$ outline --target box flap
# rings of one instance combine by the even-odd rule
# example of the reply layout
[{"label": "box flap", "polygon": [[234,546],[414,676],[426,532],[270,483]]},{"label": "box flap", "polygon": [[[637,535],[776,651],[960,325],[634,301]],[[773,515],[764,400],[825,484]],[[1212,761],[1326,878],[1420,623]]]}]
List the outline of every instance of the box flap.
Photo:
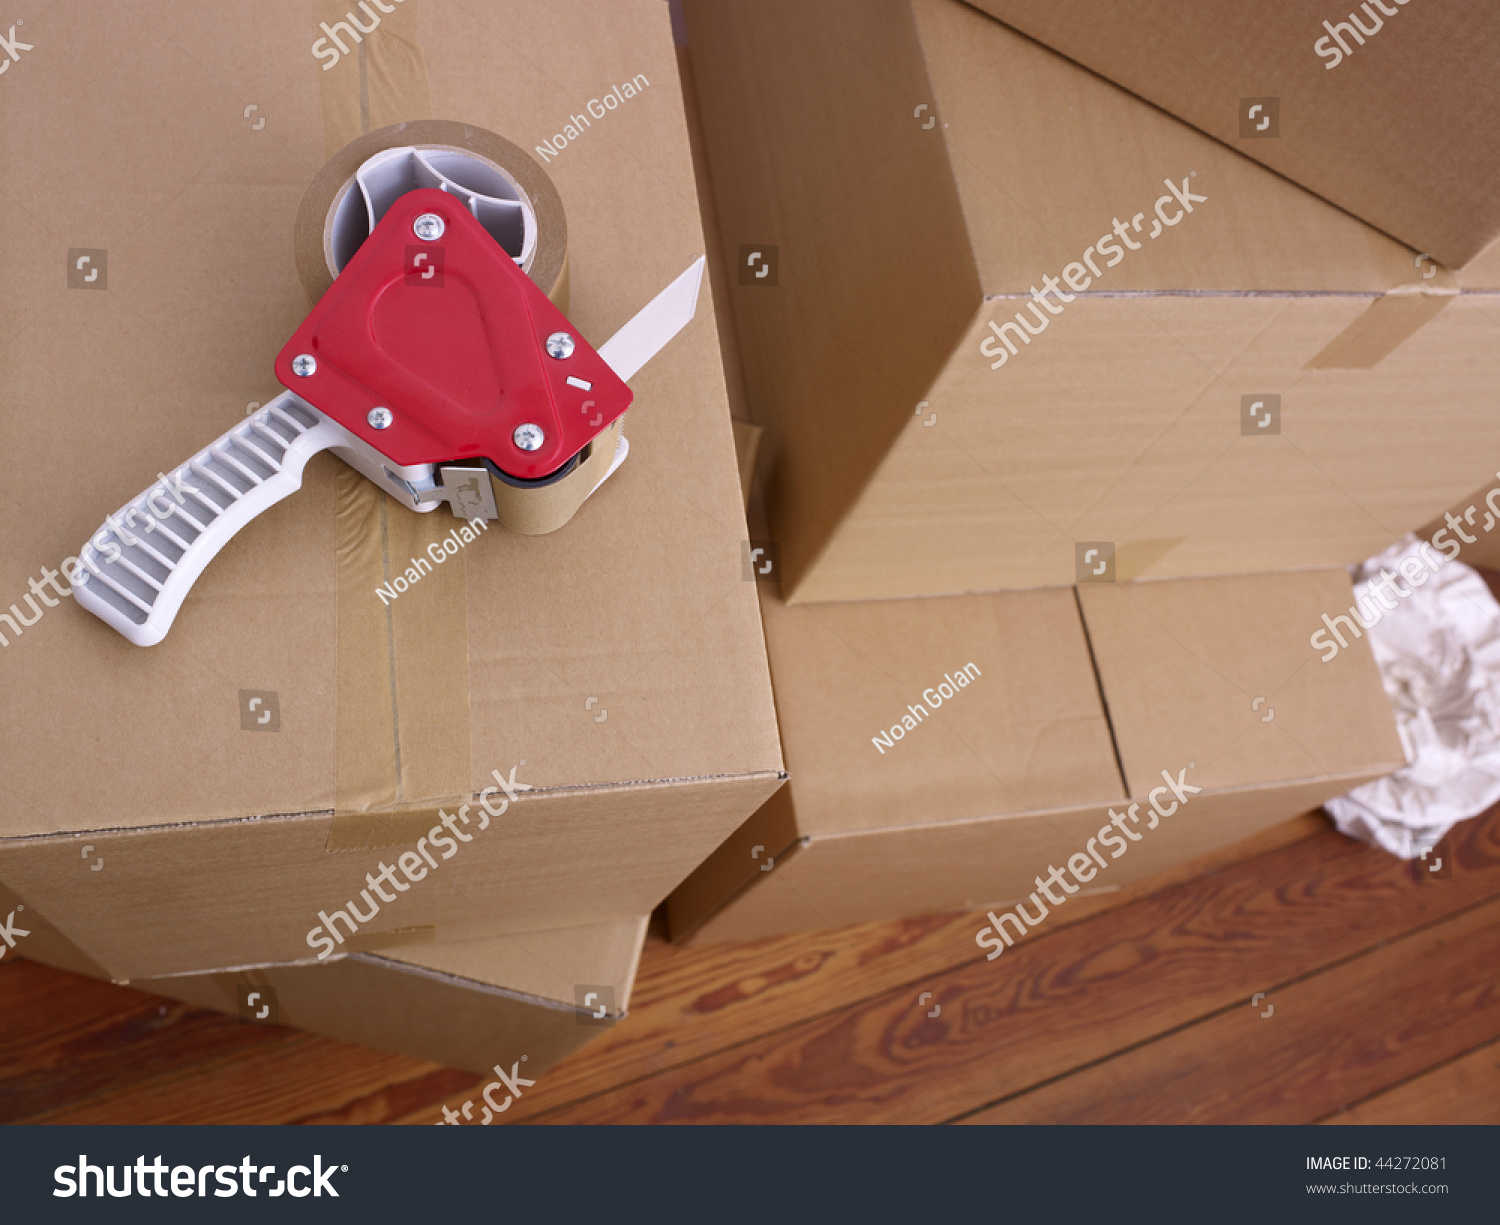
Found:
[{"label": "box flap", "polygon": [[353,955],[374,964],[402,964],[440,973],[464,980],[575,1006],[578,1002],[574,988],[580,985],[606,985],[613,988],[616,1013],[627,1011],[629,997],[649,921],[649,914],[635,918],[607,923],[444,944],[381,950]]},{"label": "box flap", "polygon": [[[1407,247],[1241,153],[982,13],[952,0],[913,0],[913,10],[985,294],[1029,295],[1030,287],[1076,261],[1090,292],[1185,291],[1380,292],[1401,284],[1431,288]],[[1067,23],[1063,46],[1082,43],[1113,21],[1138,23],[1139,13],[1089,5],[1087,15],[1044,20],[1049,40]],[[1344,150],[1319,153],[1335,174],[1347,174],[1355,159]],[[1166,181],[1207,199],[1187,212]],[[1181,73],[1155,71],[1142,93],[1181,79]],[[1466,174],[1472,153],[1452,155],[1446,174]],[[1360,143],[1379,144],[1387,135],[1372,119]],[[1230,122],[1236,114],[1238,95],[1220,109]],[[1102,273],[1093,278],[1084,264],[1087,249]],[[1228,58],[1242,57],[1237,44],[1219,49]],[[1285,119],[1289,131],[1303,121],[1294,110]],[[998,0],[991,11],[1028,8]],[[1120,238],[1110,232],[1117,219],[1129,230]],[[1096,253],[1100,239],[1121,256]],[[1272,27],[1255,11],[1257,28]],[[1174,69],[1189,57],[1173,55]]]},{"label": "box flap", "polygon": [[[1089,0],[972,0],[976,5],[1404,241],[1457,268],[1500,232],[1500,93],[1493,67],[1500,57],[1500,12],[1487,0],[1452,0],[1445,4],[1308,5],[1304,0],[1259,0],[1254,4],[1206,4],[1199,0],[1147,0],[1126,5],[1102,5]],[[1268,126],[1263,138],[1245,138],[1240,105],[1255,97],[1276,103],[1274,132],[1264,111],[1257,118]]]},{"label": "box flap", "polygon": [[1114,801],[1124,795],[1073,592],[1063,589],[940,598],[787,607],[769,593],[762,597],[766,636],[799,835],[887,828]]},{"label": "box flap", "polygon": [[1308,639],[1323,628],[1322,616],[1345,613],[1353,598],[1347,571],[1332,569],[1290,573],[1080,586],[1078,592],[1127,781],[1133,796],[1144,796],[1166,769],[1175,779],[1186,766],[1190,784],[1216,789],[1325,777],[1382,775],[1404,767],[1405,757],[1369,645],[1361,638],[1326,664]]},{"label": "box flap", "polygon": [[[508,1066],[526,1056],[526,1071],[533,1075],[579,1048],[625,1014],[650,919],[644,915],[611,923],[458,943],[424,951],[429,955],[358,954],[323,964],[281,964],[236,971],[212,971],[134,980],[130,985],[145,991],[246,1018],[248,993],[260,992],[253,1004],[268,1011],[265,1023],[287,1025],[476,1072],[486,1072],[499,1060]],[[34,961],[101,979],[108,976],[41,916],[24,908],[21,917],[30,925],[17,950]],[[584,1017],[581,1006],[589,990],[607,1007],[606,1018]],[[25,905],[0,884],[0,915]]]}]

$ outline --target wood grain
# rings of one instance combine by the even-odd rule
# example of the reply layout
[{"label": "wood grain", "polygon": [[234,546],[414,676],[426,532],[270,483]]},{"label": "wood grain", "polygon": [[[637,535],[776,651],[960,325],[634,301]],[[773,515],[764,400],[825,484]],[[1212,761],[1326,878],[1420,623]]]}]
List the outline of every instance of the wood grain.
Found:
[{"label": "wood grain", "polygon": [[[702,1056],[899,988],[915,1000],[930,976],[975,960],[974,932],[987,920],[981,913],[931,916],[771,938],[750,943],[686,947],[647,945],[626,1021],[548,1075],[546,1090],[517,1103],[507,1115],[508,1122],[522,1122],[566,1102],[582,1099],[631,1079],[680,1067]],[[1209,875],[1246,860],[1329,832],[1327,818],[1311,813],[1271,828],[1242,843],[1180,865],[1130,889],[1078,900],[1059,914],[1058,931],[1175,884]],[[431,1122],[442,1116],[435,1106],[406,1121]]]},{"label": "wood grain", "polygon": [[439,1093],[472,1079],[468,1074],[283,1028],[248,1024],[231,1017],[9,957],[0,966],[0,997],[7,1023],[0,1036],[0,1122],[181,1123],[286,1122],[367,1091],[372,1082],[410,1080],[437,1073],[446,1079]]},{"label": "wood grain", "polygon": [[1500,1125],[1500,1040],[1478,1048],[1323,1120],[1324,1124],[1445,1124]]},{"label": "wood grain", "polygon": [[[0,964],[0,995],[8,1025],[0,1033],[0,1121],[141,1122],[434,1122],[445,1102],[456,1107],[485,1083],[472,1074],[281,1029],[250,1025],[231,1017],[10,958]],[[969,919],[940,916],[785,937],[749,945],[677,949],[656,939],[647,946],[630,1017],[580,1057],[555,1068],[512,1111],[518,1119],[860,1000],[898,983],[971,958]],[[1126,892],[1094,898],[1067,917],[1073,923],[1169,882],[1215,871],[1235,861],[1327,831],[1325,818],[1310,814]],[[240,1063],[255,1067],[251,1093],[242,1088]],[[312,1079],[304,1073],[308,1059],[318,1067]]]},{"label": "wood grain", "polygon": [[925,984],[944,1011],[936,1020],[925,1015],[909,989],[876,998],[536,1117],[548,1122],[942,1121],[967,1113],[1241,1001],[1500,894],[1500,821],[1493,813],[1454,830],[1455,873],[1451,881],[1416,882],[1406,864],[1331,832],[1120,907],[1104,918],[1027,939],[993,963],[982,961],[932,976]]},{"label": "wood grain", "polygon": [[[1415,884],[1401,863],[1332,834],[1323,818],[1311,815],[1128,891],[1070,905],[1057,924],[993,964],[976,959],[977,916],[938,916],[727,946],[676,949],[654,938],[647,946],[630,1016],[589,1049],[545,1074],[510,1113],[518,1119],[705,1118],[930,1120],[962,1114],[1243,1004],[1246,986],[1284,945],[1307,974],[1321,973],[1387,939],[1397,940],[1497,894],[1494,816],[1455,832],[1460,867],[1451,882]],[[7,957],[0,967],[0,1120],[95,1122],[432,1122],[483,1085],[473,1075],[288,1030],[255,1025]],[[1431,1072],[1433,1103],[1471,1081],[1484,1069],[1452,1060]],[[1375,1077],[1393,1096],[1423,1093],[1421,1069]],[[942,1017],[929,1020],[916,1004],[921,990],[937,991]],[[1350,1112],[1379,1110],[1380,1094]]]},{"label": "wood grain", "polygon": [[1302,1123],[1340,1108],[1500,1034],[1500,903],[1499,899],[1383,945],[1290,986],[1268,987],[1266,999],[1251,1008],[1244,999],[1231,1009],[964,1119],[969,1123]]}]

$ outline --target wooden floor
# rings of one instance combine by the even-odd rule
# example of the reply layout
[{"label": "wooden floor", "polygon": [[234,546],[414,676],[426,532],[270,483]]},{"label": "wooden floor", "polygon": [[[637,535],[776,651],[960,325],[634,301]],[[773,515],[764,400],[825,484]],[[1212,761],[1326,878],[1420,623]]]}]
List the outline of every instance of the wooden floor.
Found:
[{"label": "wooden floor", "polygon": [[[506,1117],[513,1122],[1500,1122],[1500,812],[1492,811],[1450,835],[1451,877],[1416,879],[1408,864],[1343,838],[1313,814],[1222,855],[1048,925],[991,963],[974,946],[975,916],[942,916],[700,949],[648,944],[629,1017],[581,1053],[546,1073]],[[462,1103],[483,1083],[472,1075],[285,1029],[264,1028],[7,957],[0,968],[0,1122],[437,1122],[441,1103]]]}]

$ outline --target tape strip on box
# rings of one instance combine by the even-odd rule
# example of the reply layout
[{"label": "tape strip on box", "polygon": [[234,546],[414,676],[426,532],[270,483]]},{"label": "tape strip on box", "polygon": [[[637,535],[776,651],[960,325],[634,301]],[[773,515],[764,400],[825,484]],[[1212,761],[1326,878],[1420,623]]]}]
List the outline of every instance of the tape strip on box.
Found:
[{"label": "tape strip on box", "polygon": [[[412,844],[439,820],[439,809],[456,807],[472,798],[466,555],[441,549],[460,522],[442,510],[415,515],[357,473],[343,468],[337,476],[337,682],[335,815],[326,850],[338,851]],[[319,80],[325,143],[336,152],[313,180],[299,208],[294,242],[298,273],[311,300],[317,301],[333,282],[326,228],[336,202],[364,161],[384,149],[402,145],[443,146],[475,153],[501,168],[525,194],[536,218],[538,239],[529,274],[561,309],[567,310],[567,232],[559,193],[538,163],[512,142],[472,125],[424,118],[431,110],[425,58],[415,39],[417,4],[411,0],[356,43],[352,54]],[[331,25],[343,14],[323,15]]]},{"label": "tape strip on box", "polygon": [[1455,294],[1405,293],[1388,293],[1378,298],[1345,329],[1307,362],[1304,369],[1370,369],[1410,337],[1453,300]]}]

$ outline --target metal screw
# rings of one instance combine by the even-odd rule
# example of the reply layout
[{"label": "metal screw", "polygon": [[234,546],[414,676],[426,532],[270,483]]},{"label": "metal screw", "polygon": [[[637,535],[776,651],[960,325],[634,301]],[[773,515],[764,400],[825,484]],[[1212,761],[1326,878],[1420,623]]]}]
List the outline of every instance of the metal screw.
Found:
[{"label": "metal screw", "polygon": [[418,237],[426,241],[431,241],[441,237],[445,230],[445,223],[441,217],[431,213],[424,213],[416,218],[413,224],[413,230]]},{"label": "metal screw", "polygon": [[573,353],[575,345],[573,337],[568,332],[557,332],[549,335],[545,343],[546,350],[552,358],[560,360],[568,358]]},{"label": "metal screw", "polygon": [[393,415],[389,409],[383,406],[379,406],[371,409],[367,416],[367,420],[370,426],[377,430],[383,430],[389,427],[393,421]]},{"label": "metal screw", "polygon": [[526,423],[517,427],[513,434],[513,440],[519,449],[530,452],[538,450],[544,443],[544,433],[540,427],[531,423]]},{"label": "metal screw", "polygon": [[312,375],[317,369],[316,359],[311,354],[301,354],[292,359],[291,366],[293,373],[300,377],[307,377]]}]

